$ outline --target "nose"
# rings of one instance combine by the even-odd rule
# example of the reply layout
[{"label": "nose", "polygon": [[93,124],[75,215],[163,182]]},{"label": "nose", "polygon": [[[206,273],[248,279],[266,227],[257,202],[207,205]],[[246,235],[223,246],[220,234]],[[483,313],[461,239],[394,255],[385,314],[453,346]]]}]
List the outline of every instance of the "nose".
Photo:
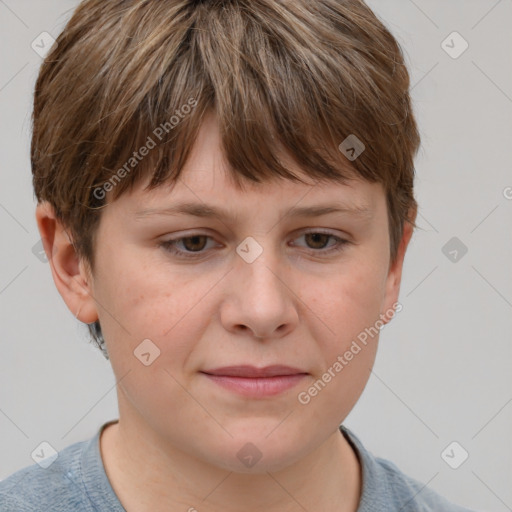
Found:
[{"label": "nose", "polygon": [[235,268],[230,272],[226,281],[225,299],[221,306],[220,317],[225,329],[238,335],[242,334],[260,339],[280,338],[291,332],[297,326],[299,317],[296,305],[298,299],[294,291],[293,283],[285,263],[269,249],[265,249],[256,259],[250,263],[237,256],[234,261]]}]

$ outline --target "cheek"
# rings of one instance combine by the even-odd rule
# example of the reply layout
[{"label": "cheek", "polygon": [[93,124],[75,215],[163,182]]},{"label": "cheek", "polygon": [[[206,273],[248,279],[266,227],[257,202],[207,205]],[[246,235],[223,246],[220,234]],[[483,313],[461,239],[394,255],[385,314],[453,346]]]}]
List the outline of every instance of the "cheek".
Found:
[{"label": "cheek", "polygon": [[302,299],[315,312],[307,314],[311,322],[308,327],[312,334],[320,360],[315,367],[316,373],[302,389],[303,393],[299,402],[308,412],[312,410],[325,415],[335,421],[342,420],[358,400],[368,380],[375,358],[379,333],[378,324],[383,295],[385,291],[383,267],[360,258],[357,264],[349,265],[337,274],[331,276],[322,283],[309,288],[310,293]]},{"label": "cheek", "polygon": [[332,356],[333,351],[337,353],[342,350],[366,328],[373,326],[379,317],[382,302],[385,292],[383,267],[361,258],[357,262],[343,269],[339,273],[335,272],[322,282],[315,282],[313,286],[304,286],[302,290],[310,290],[301,295],[303,302],[311,308],[306,317],[311,319],[312,324],[309,326],[316,340],[321,343],[324,351]]},{"label": "cheek", "polygon": [[[109,342],[110,361],[117,379],[122,379],[119,385],[123,398],[119,401],[128,402],[150,423],[154,421],[153,428],[163,435],[175,429],[169,421],[174,417],[172,411],[181,411],[185,424],[196,421],[202,413],[186,390],[189,385],[183,373],[189,362],[190,356],[212,317],[204,313],[205,298],[216,281],[212,279],[196,279],[163,269],[124,266],[120,264],[111,277],[115,286],[110,287],[106,302],[112,305],[112,316],[106,314],[104,331]],[[150,364],[145,366],[144,359]],[[143,346],[148,348],[139,350]]]},{"label": "cheek", "polygon": [[[190,339],[196,339],[195,332],[202,332],[210,317],[202,312],[201,303],[215,283],[215,279],[193,277],[171,269],[170,266],[151,266],[134,263],[143,259],[135,257],[108,263],[109,272],[103,272],[102,276],[104,285],[97,299],[103,305],[103,312],[100,318],[105,338],[109,340],[109,350],[112,354],[116,353],[116,360],[124,361],[128,366],[134,356],[133,352],[143,340],[149,339],[161,350],[160,361],[168,358],[169,368],[178,367],[190,350]],[[167,355],[172,347],[172,355]]]}]

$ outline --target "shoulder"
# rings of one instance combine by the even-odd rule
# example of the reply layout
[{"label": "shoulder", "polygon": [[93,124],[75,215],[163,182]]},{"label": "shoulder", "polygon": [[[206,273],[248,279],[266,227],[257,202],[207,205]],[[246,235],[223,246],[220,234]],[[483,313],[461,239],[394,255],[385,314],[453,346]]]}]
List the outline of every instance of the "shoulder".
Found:
[{"label": "shoulder", "polygon": [[94,512],[87,497],[86,490],[81,477],[80,459],[83,450],[90,441],[83,441],[71,445],[58,452],[57,458],[46,468],[36,464],[22,468],[0,482],[0,511],[5,512],[42,512],[46,511],[61,512],[73,510],[79,512]]},{"label": "shoulder", "polygon": [[451,502],[428,487],[428,485],[412,478],[405,474],[391,461],[375,456],[365,448],[360,439],[351,431],[342,425],[340,429],[355,450],[361,463],[363,479],[360,505],[357,512],[374,512],[382,510],[398,510],[405,512],[468,512],[472,511]]},{"label": "shoulder", "polygon": [[428,487],[427,484],[414,479],[404,473],[392,462],[383,458],[375,457],[374,459],[381,475],[388,483],[388,491],[387,498],[390,504],[397,505],[399,504],[403,512],[437,512],[441,510],[444,512],[471,512],[470,510],[451,502],[439,494]]}]

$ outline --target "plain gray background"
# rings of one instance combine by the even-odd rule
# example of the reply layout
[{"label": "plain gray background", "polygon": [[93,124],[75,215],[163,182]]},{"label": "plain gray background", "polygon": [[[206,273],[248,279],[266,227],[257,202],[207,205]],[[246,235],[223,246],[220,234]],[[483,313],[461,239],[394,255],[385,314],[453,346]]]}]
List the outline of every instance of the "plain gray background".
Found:
[{"label": "plain gray background", "polygon": [[[401,43],[411,75],[413,104],[423,141],[416,162],[416,193],[420,206],[417,229],[406,257],[400,299],[404,309],[382,330],[376,365],[364,394],[345,422],[374,454],[392,460],[402,470],[450,499],[473,509],[498,512],[512,510],[512,391],[511,387],[512,237],[512,5],[512,0],[371,0],[369,4]],[[41,58],[30,45],[43,30],[56,37],[78,2],[69,0],[0,0],[1,61],[0,66],[0,134],[1,154],[0,221],[2,245],[0,275],[0,479],[33,462],[30,454],[44,440],[59,450],[75,442],[90,438],[104,421],[118,417],[115,382],[109,363],[87,340],[87,328],[74,319],[55,288],[49,266],[34,255],[31,248],[40,240],[35,220],[29,155],[31,100]],[[455,440],[470,456],[458,469],[451,469],[440,454]],[[470,45],[464,53],[453,59],[462,46],[463,39]],[[455,246],[442,247],[455,236]],[[462,256],[462,243],[468,251]]]}]

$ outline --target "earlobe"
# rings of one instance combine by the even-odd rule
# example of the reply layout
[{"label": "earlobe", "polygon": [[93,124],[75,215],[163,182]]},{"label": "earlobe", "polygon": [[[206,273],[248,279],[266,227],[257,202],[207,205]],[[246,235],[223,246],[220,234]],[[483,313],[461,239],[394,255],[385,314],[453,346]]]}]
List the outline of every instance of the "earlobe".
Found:
[{"label": "earlobe", "polygon": [[98,319],[96,304],[92,294],[91,278],[83,263],[79,258],[71,239],[65,228],[55,214],[53,207],[46,201],[39,204],[36,208],[36,219],[38,228],[55,284],[60,294],[73,315],[85,323],[92,323]]}]

